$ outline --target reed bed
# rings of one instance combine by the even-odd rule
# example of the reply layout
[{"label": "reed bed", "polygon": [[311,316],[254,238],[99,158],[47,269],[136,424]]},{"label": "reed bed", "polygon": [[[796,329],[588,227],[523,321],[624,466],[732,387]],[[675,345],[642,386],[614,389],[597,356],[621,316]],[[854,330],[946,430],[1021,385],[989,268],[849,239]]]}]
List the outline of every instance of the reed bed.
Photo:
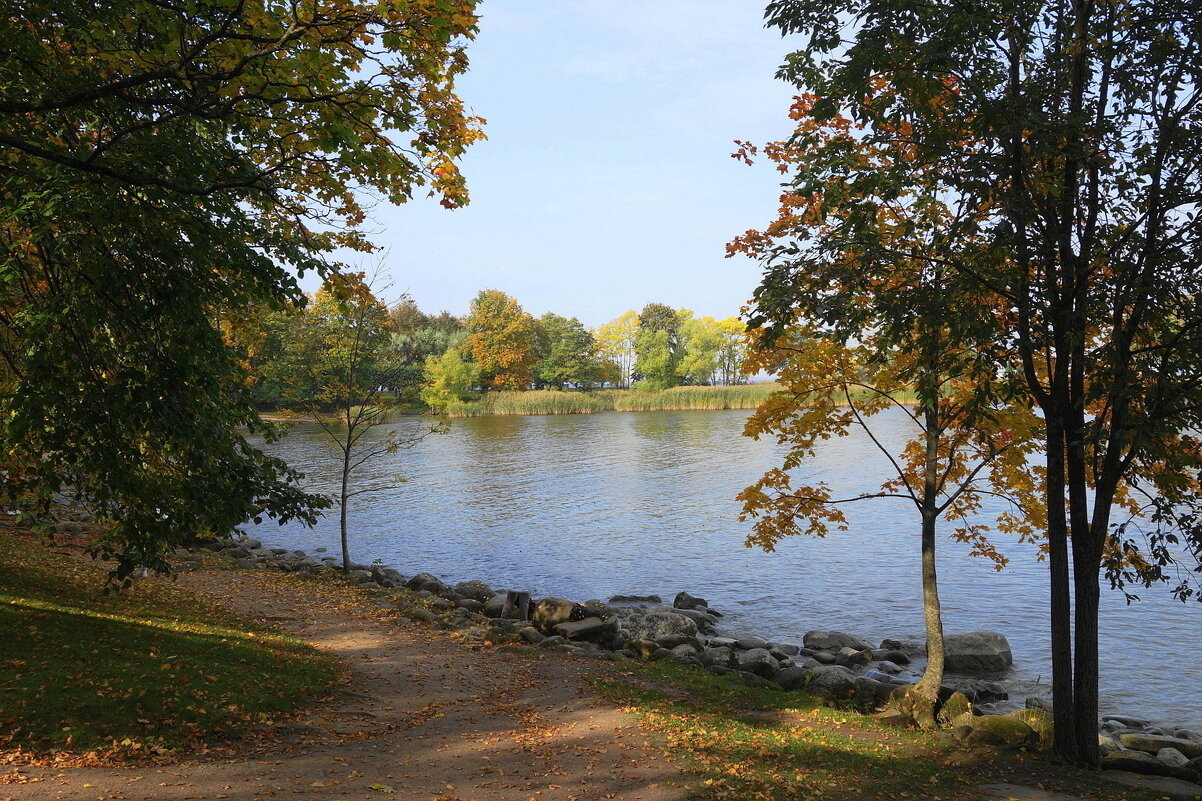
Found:
[{"label": "reed bed", "polygon": [[489,392],[479,400],[452,403],[447,410],[450,417],[472,417],[490,415],[529,415],[584,414],[606,411],[649,411],[753,409],[777,388],[777,384],[755,384],[751,385],[707,387],[679,387],[661,391],[616,390],[576,391],[541,390]]}]

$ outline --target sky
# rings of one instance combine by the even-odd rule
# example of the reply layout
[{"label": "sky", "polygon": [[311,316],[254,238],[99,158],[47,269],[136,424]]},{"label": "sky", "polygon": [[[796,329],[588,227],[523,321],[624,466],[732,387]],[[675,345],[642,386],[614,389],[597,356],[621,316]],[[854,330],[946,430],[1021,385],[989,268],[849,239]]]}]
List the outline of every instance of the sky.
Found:
[{"label": "sky", "polygon": [[763,0],[483,0],[479,36],[468,48],[471,71],[459,81],[458,92],[473,113],[485,117],[487,140],[475,144],[460,164],[469,182],[472,203],[466,208],[448,211],[424,196],[401,206],[379,205],[372,211],[373,240],[382,246],[386,300],[407,292],[424,311],[466,314],[471,300],[481,289],[498,289],[512,295],[535,317],[550,311],[595,326],[654,301],[718,318],[737,315],[758,282],[759,267],[745,256],[726,260],[724,243],[748,229],[766,226],[775,212],[781,176],[764,163],[749,167],[731,158],[735,139],[762,142],[787,136],[791,126],[786,114],[794,89],[773,77],[785,54],[799,45],[762,26]]}]

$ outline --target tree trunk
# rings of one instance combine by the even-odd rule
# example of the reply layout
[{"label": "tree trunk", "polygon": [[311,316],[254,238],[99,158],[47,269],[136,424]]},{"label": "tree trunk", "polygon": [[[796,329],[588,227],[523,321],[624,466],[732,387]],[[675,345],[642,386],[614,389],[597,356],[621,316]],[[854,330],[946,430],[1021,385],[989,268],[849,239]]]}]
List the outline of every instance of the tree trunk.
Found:
[{"label": "tree trunk", "polygon": [[1054,732],[1053,749],[1058,756],[1069,761],[1077,761],[1078,755],[1073,687],[1073,664],[1070,579],[1068,547],[1067,512],[1065,498],[1065,439],[1062,424],[1053,411],[1045,410],[1047,445],[1046,495],[1047,500],[1050,596],[1050,619]]},{"label": "tree trunk", "polygon": [[339,503],[340,509],[340,535],[344,573],[349,573],[351,562],[350,558],[347,525],[347,507],[351,452],[351,441],[350,432],[348,431],[348,440],[343,450],[343,462],[341,480],[341,487]]},{"label": "tree trunk", "polygon": [[918,697],[914,709],[914,718],[925,728],[935,728],[934,710],[943,678],[945,657],[941,609],[938,591],[935,551],[938,510],[938,484],[940,423],[938,405],[938,389],[932,380],[932,386],[928,388],[924,411],[925,445],[923,492],[920,507],[922,521],[921,542],[921,570],[924,620],[927,645],[927,663],[922,676],[915,689]]},{"label": "tree trunk", "polygon": [[1073,541],[1074,621],[1075,650],[1072,711],[1075,719],[1077,761],[1095,767],[1099,762],[1098,741],[1099,704],[1098,697],[1099,666],[1098,661],[1098,616],[1100,595],[1099,580],[1100,561],[1092,556],[1090,544]]},{"label": "tree trunk", "polygon": [[[945,658],[944,637],[941,614],[941,607],[938,591],[935,552],[935,515],[924,509],[922,518],[921,567],[924,621],[927,644],[927,663],[916,689],[918,695],[931,711],[930,726],[934,724],[933,711],[943,679]],[[921,716],[915,714],[920,723],[926,723]]]}]

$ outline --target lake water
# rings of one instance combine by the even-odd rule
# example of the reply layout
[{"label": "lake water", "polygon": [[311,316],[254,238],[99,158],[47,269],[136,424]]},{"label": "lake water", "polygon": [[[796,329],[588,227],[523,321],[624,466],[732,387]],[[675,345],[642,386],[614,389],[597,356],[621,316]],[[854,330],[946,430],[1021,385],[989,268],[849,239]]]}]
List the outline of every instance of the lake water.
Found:
[{"label": "lake water", "polygon": [[[838,629],[878,641],[884,637],[922,638],[917,516],[911,503],[892,498],[844,506],[851,529],[819,540],[798,536],[783,541],[774,554],[742,546],[751,524],[739,522],[735,495],[775,463],[777,446],[740,436],[747,412],[679,412],[487,417],[453,421],[452,431],[366,465],[358,479],[397,487],[352,499],[349,513],[352,559],[362,563],[379,560],[407,575],[425,570],[453,582],[478,578],[494,586],[582,600],[622,594],[659,594],[669,601],[680,589],[705,598],[723,614],[726,630],[797,644],[810,629]],[[1165,588],[1139,589],[1142,600],[1128,607],[1119,592],[1102,591],[1102,713],[1119,712],[1199,728],[1202,721],[1202,603],[1174,601]],[[1046,564],[1036,560],[1036,548],[999,538],[997,542],[1012,561],[1002,572],[946,538],[938,545],[941,594],[947,633],[987,629],[1005,633],[1014,651],[1016,694],[1050,694]],[[887,470],[866,436],[856,435],[827,442],[806,469],[847,493],[877,489]],[[270,449],[307,474],[307,489],[333,492],[339,453],[316,425],[301,423]],[[332,511],[314,529],[266,522],[250,532],[268,544],[339,554],[337,514]],[[882,415],[878,431],[886,441],[901,441],[905,417]],[[403,428],[421,424],[408,418],[395,424]]]}]

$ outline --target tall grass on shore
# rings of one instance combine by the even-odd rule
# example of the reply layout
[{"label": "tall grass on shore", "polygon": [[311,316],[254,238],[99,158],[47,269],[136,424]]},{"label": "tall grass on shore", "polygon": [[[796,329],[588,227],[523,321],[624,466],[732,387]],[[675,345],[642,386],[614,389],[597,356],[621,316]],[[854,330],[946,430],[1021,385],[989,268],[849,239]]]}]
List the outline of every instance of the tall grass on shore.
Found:
[{"label": "tall grass on shore", "polygon": [[548,390],[489,392],[479,400],[452,404],[447,411],[453,417],[471,417],[491,415],[529,415],[584,414],[606,411],[648,411],[753,409],[779,387],[773,383],[747,385],[706,387],[678,387],[662,391],[616,390],[601,390],[589,392]]}]

